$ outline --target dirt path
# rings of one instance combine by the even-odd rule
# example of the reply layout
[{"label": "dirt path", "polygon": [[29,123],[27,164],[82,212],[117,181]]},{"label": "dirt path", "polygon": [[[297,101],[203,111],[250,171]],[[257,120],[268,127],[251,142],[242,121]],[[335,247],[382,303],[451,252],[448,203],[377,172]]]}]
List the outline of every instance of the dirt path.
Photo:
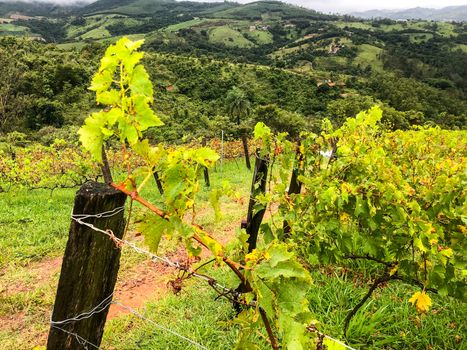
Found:
[{"label": "dirt path", "polygon": [[[26,349],[45,344],[48,331],[48,320],[52,308],[62,262],[62,257],[56,258],[47,258],[16,269],[3,270],[0,276],[0,301],[14,304],[17,298],[23,299],[24,304],[16,309],[12,306],[13,312],[5,312],[5,307],[0,315],[0,332],[16,334],[20,332],[28,336],[21,338],[28,343],[17,349]],[[121,268],[115,290],[114,299],[129,307],[136,309],[140,308],[149,300],[157,300],[173,292],[169,283],[177,274],[176,270],[161,263],[156,263],[149,259]],[[235,217],[214,233],[214,237],[223,245],[228,244],[235,235],[236,229],[240,226],[241,218]],[[185,249],[181,247],[167,256],[172,261],[185,261],[187,257]],[[111,305],[107,319],[111,320],[129,312],[116,305]],[[140,236],[133,233],[128,239],[142,245]],[[210,215],[210,209],[202,209],[198,217],[205,215]],[[202,258],[209,257],[209,252],[203,251]],[[269,209],[264,216],[266,221],[270,216]],[[41,308],[29,307],[40,302]],[[239,217],[243,213],[243,209],[237,212]],[[123,254],[122,261],[126,258]]]}]

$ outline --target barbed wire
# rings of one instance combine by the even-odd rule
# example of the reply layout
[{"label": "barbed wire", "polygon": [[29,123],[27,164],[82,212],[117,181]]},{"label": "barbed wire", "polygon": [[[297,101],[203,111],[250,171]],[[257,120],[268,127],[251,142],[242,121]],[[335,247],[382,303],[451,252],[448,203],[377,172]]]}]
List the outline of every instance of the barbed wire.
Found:
[{"label": "barbed wire", "polygon": [[[177,261],[173,261],[166,257],[159,256],[140,247],[129,241],[116,237],[111,229],[103,230],[90,223],[83,221],[89,218],[107,218],[115,215],[123,211],[125,207],[121,206],[109,211],[97,214],[72,214],[71,219],[81,225],[83,225],[95,231],[103,234],[110,238],[119,249],[125,246],[132,248],[136,252],[150,257],[152,261],[159,261],[169,266],[181,271],[187,272],[188,276],[192,276],[204,280],[222,296],[234,301],[239,297],[241,293],[225,286],[219,283],[214,279],[208,276],[192,271],[186,266],[181,264]],[[140,318],[152,324],[159,329],[166,331],[179,337],[202,349],[209,349],[203,346],[186,337],[158,324],[142,315],[134,309],[117,301],[110,301],[110,304],[115,304],[125,309]],[[328,339],[341,345],[347,349],[352,350],[357,350],[342,342],[332,337],[317,330],[314,326],[309,326],[308,331],[317,333],[320,336]],[[79,317],[88,318],[83,316],[90,312],[78,315],[74,318],[67,320],[73,320]],[[102,311],[106,306],[101,309],[98,304],[93,310],[98,309]],[[227,295],[232,295],[237,298],[231,299]],[[218,289],[222,290],[225,292],[220,294]],[[113,294],[102,301],[104,303],[106,299],[113,296]],[[255,306],[254,302],[249,306]],[[54,328],[59,328],[53,325]]]},{"label": "barbed wire", "polygon": [[79,334],[70,331],[58,326],[65,325],[87,319],[94,315],[102,312],[108,308],[112,304],[116,305],[124,309],[145,321],[148,322],[157,328],[176,336],[203,350],[209,350],[208,348],[183,335],[178,333],[175,331],[161,325],[143,315],[134,309],[121,303],[117,300],[112,300],[113,293],[100,302],[100,303],[90,310],[73,317],[60,321],[54,321],[50,320],[51,327],[62,331],[74,337],[79,344],[85,349],[88,350],[88,345],[89,345],[96,349],[101,349],[100,347],[79,335]]},{"label": "barbed wire", "polygon": [[95,314],[99,313],[105,310],[112,302],[113,293],[107,297],[103,300],[96,306],[92,309],[90,311],[84,312],[74,317],[59,321],[53,321],[51,317],[50,322],[51,326],[65,325],[74,322],[89,318]]},{"label": "barbed wire", "polygon": [[104,230],[99,228],[90,223],[83,221],[89,218],[105,218],[113,216],[124,210],[124,207],[118,207],[113,210],[97,214],[72,214],[71,219],[81,225],[83,225],[95,231],[103,234],[109,237],[119,249],[125,246],[132,248],[136,252],[150,257],[152,261],[159,261],[169,266],[178,270],[188,272],[188,277],[192,276],[206,281],[210,285],[222,290],[227,293],[234,295],[240,294],[238,292],[219,283],[215,279],[191,270],[186,266],[177,261],[173,261],[166,257],[162,257],[142,248],[127,240],[121,239],[115,236],[115,235],[110,229]]},{"label": "barbed wire", "polygon": [[136,310],[117,301],[114,301],[113,304],[117,305],[133,314],[143,320],[146,321],[151,324],[157,328],[172,334],[184,340],[201,349],[205,350],[209,350],[208,348],[182,335],[170,329],[165,327],[158,324],[154,321],[146,317],[140,313],[136,311]]},{"label": "barbed wire", "polygon": [[76,333],[71,332],[60,327],[53,325],[52,326],[52,327],[70,335],[74,337],[79,344],[86,350],[89,350],[88,345],[92,346],[95,349],[99,350],[103,350],[103,349],[91,342],[85,339]]}]

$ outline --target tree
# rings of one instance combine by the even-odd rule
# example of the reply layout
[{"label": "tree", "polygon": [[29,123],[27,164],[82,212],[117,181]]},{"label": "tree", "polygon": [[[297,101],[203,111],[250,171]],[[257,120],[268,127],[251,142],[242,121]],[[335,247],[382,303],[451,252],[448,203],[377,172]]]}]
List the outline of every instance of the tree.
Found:
[{"label": "tree", "polygon": [[274,104],[270,104],[265,106],[260,106],[255,109],[254,118],[253,116],[255,122],[262,122],[266,124],[276,133],[287,132],[290,137],[295,138],[299,136],[300,132],[305,131],[307,125],[306,121],[303,116],[299,114],[294,112],[290,112],[280,108]]},{"label": "tree", "polygon": [[12,53],[15,49],[15,42],[7,43],[5,38],[4,42],[9,49],[0,48],[0,75],[1,79],[0,90],[0,132],[6,132],[13,129],[18,122],[23,110],[24,105],[22,97],[17,94],[17,85],[22,73],[26,68],[16,59]]},{"label": "tree", "polygon": [[245,159],[247,168],[251,170],[251,166],[249,156],[248,143],[246,129],[246,123],[251,113],[251,103],[247,98],[245,92],[238,88],[239,87],[235,87],[231,90],[230,90],[226,98],[227,112],[231,118],[235,119],[240,132],[244,149]]}]

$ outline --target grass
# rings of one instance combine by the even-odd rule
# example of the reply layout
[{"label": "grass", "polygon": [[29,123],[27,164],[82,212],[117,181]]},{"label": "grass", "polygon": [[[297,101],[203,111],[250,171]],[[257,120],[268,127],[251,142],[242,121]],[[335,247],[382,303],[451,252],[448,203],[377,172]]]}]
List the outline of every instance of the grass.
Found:
[{"label": "grass", "polygon": [[382,61],[378,58],[379,54],[383,51],[383,49],[367,44],[363,44],[358,46],[358,52],[357,56],[354,60],[354,64],[362,66],[362,67],[371,66],[373,70],[379,71],[383,70],[383,65]]},{"label": "grass", "polygon": [[247,39],[239,32],[227,26],[222,26],[220,27],[216,27],[212,29],[209,33],[209,41],[213,43],[222,44],[228,47],[234,47],[247,48],[255,46],[252,42]]},{"label": "grass", "polygon": [[338,56],[330,56],[328,57],[316,57],[314,61],[314,67],[315,69],[328,71],[331,70],[336,70],[345,66],[349,64],[346,57]]},{"label": "grass", "polygon": [[212,21],[214,20],[206,19],[194,19],[188,21],[175,24],[168,26],[163,29],[163,31],[170,32],[174,32],[179,31],[179,30],[201,25]]},{"label": "grass", "polygon": [[[210,287],[200,281],[190,281],[189,286],[183,289],[179,296],[170,295],[160,301],[147,303],[143,312],[145,316],[153,320],[160,325],[187,337],[194,341],[211,349],[233,349],[237,337],[238,329],[232,326],[233,311],[229,302],[224,300],[214,301],[217,295]],[[103,345],[107,348],[112,347],[123,349],[196,349],[186,341],[166,331],[158,329],[152,325],[140,320],[131,314],[111,321],[106,328]],[[217,275],[224,275],[219,270]]]},{"label": "grass", "polygon": [[263,45],[273,43],[273,38],[272,34],[268,31],[258,30],[254,30],[256,31],[250,32],[248,34],[251,38],[252,36],[253,41],[259,45]]},{"label": "grass", "polygon": [[465,44],[458,44],[452,49],[455,50],[459,50],[459,48],[462,52],[467,53],[467,45]]},{"label": "grass", "polygon": [[65,243],[68,233],[69,218],[73,203],[74,190],[58,190],[52,193],[48,190],[37,190],[33,191],[21,190],[0,194],[0,268],[10,265],[26,264],[32,261],[36,261],[46,257],[51,257],[59,255]]},{"label": "grass", "polygon": [[29,30],[27,27],[19,26],[14,24],[8,23],[2,23],[4,24],[0,24],[0,31],[11,32],[25,32]]},{"label": "grass", "polygon": [[427,41],[433,38],[433,34],[427,33],[409,33],[411,34],[406,34],[404,35],[408,36],[411,43],[422,43]]},{"label": "grass", "polygon": [[137,19],[129,18],[115,18],[115,15],[98,15],[94,16],[88,17],[87,16],[85,25],[79,26],[69,25],[67,28],[67,39],[74,39],[78,38],[85,39],[99,39],[103,37],[108,37],[111,35],[106,28],[106,26],[114,24],[118,24],[123,26],[127,26],[136,25],[143,22]]},{"label": "grass", "polygon": [[[28,349],[44,344],[48,328],[47,323],[53,304],[58,276],[58,265],[44,275],[43,269],[50,265],[51,259],[61,256],[66,242],[75,190],[37,191],[18,190],[0,194],[0,242],[1,252],[0,277],[0,349]],[[432,295],[433,309],[426,315],[419,315],[408,300],[415,290],[398,282],[391,282],[387,286],[377,289],[372,297],[351,321],[346,342],[356,348],[369,349],[465,349],[467,307],[459,301]],[[171,294],[148,299],[138,311],[162,326],[177,332],[211,349],[233,349],[239,330],[231,321],[233,315],[230,302],[223,300],[215,301],[216,295],[205,282],[189,279],[179,296]],[[309,293],[310,305],[322,331],[338,339],[344,340],[342,328],[343,320],[351,308],[361,299],[368,289],[368,270],[359,265],[350,270],[336,267],[315,267],[311,269],[314,282]],[[244,204],[224,199],[222,203],[223,220],[216,222],[208,203],[208,191],[200,192],[199,223],[219,239],[231,237],[245,215],[252,172],[246,170],[242,160],[238,158],[210,171],[211,182],[214,187],[227,178],[244,199]],[[187,342],[131,315],[122,315],[106,323],[103,345],[105,349],[192,349]],[[119,277],[124,280],[130,271],[146,260],[143,256],[124,249]],[[207,272],[224,285],[235,286],[238,282],[223,266]],[[153,183],[142,195],[155,203],[160,202],[160,197]],[[175,250],[175,243],[163,243],[160,256]],[[261,349],[269,349],[259,336],[254,340]],[[4,328],[10,323],[14,329]],[[141,207],[135,205],[136,212]]]},{"label": "grass", "polygon": [[9,23],[3,23],[1,24],[0,25],[0,36],[29,36],[30,32],[29,28]]},{"label": "grass", "polygon": [[100,39],[107,38],[111,37],[111,36],[108,30],[102,27],[100,27],[89,31],[82,35],[81,36],[82,39]]},{"label": "grass", "polygon": [[340,21],[336,22],[331,22],[339,28],[343,29],[347,27],[349,28],[353,28],[367,30],[374,30],[374,28],[370,23],[366,22],[345,22]]},{"label": "grass", "polygon": [[[375,349],[462,349],[467,345],[466,341],[467,329],[464,323],[467,316],[467,307],[460,301],[431,294],[433,301],[433,308],[425,315],[418,314],[415,309],[408,301],[410,297],[417,289],[403,284],[395,280],[384,287],[378,288],[370,299],[357,313],[352,319],[349,325],[347,343],[356,348]],[[352,307],[358,303],[368,291],[369,286],[364,283],[362,274],[352,274],[342,269],[313,269],[314,286],[309,293],[310,304],[324,332],[343,340],[343,321]]]}]

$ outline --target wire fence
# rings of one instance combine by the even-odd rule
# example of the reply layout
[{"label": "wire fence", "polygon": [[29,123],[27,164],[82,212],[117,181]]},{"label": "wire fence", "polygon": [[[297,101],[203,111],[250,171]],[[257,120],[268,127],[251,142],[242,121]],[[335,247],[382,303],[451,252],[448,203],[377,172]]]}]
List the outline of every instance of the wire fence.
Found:
[{"label": "wire fence", "polygon": [[158,329],[169,333],[187,342],[200,349],[208,350],[208,348],[185,336],[167,327],[161,325],[143,315],[134,309],[121,303],[117,300],[112,300],[114,294],[111,294],[92,309],[70,318],[59,321],[50,320],[51,327],[64,332],[74,337],[77,342],[85,349],[89,349],[89,346],[94,349],[101,349],[99,346],[85,339],[76,333],[67,330],[62,327],[75,322],[92,317],[94,315],[104,311],[112,304],[116,305],[122,308],[141,319],[149,323]]},{"label": "wire fence", "polygon": [[[147,255],[153,262],[160,262],[168,266],[184,272],[188,275],[184,278],[195,277],[206,282],[221,296],[227,297],[229,300],[236,301],[241,294],[237,291],[227,287],[217,282],[214,278],[197,272],[188,266],[177,261],[173,261],[166,257],[159,256],[142,248],[127,240],[116,237],[111,230],[103,230],[84,220],[94,218],[106,218],[114,216],[123,211],[126,207],[122,206],[106,212],[95,214],[72,214],[71,219],[77,223],[86,226],[94,231],[105,235],[114,242],[118,248],[128,247],[140,254]],[[160,330],[171,334],[183,340],[197,348],[207,350],[208,348],[185,336],[165,326],[161,325],[140,313],[131,307],[123,304],[117,300],[113,300],[114,294],[112,293],[93,308],[90,310],[64,320],[55,321],[51,319],[50,322],[51,327],[66,333],[73,337],[85,350],[92,349],[102,349],[97,345],[85,339],[78,334],[63,328],[67,325],[85,319],[89,318],[98,313],[105,311],[109,306],[113,304],[129,312],[135,316],[149,323],[156,328]],[[355,349],[332,337],[320,332],[314,327],[307,327],[308,331],[316,333],[321,339],[326,338],[350,350],[355,350]],[[255,306],[253,301],[249,306]]]}]

